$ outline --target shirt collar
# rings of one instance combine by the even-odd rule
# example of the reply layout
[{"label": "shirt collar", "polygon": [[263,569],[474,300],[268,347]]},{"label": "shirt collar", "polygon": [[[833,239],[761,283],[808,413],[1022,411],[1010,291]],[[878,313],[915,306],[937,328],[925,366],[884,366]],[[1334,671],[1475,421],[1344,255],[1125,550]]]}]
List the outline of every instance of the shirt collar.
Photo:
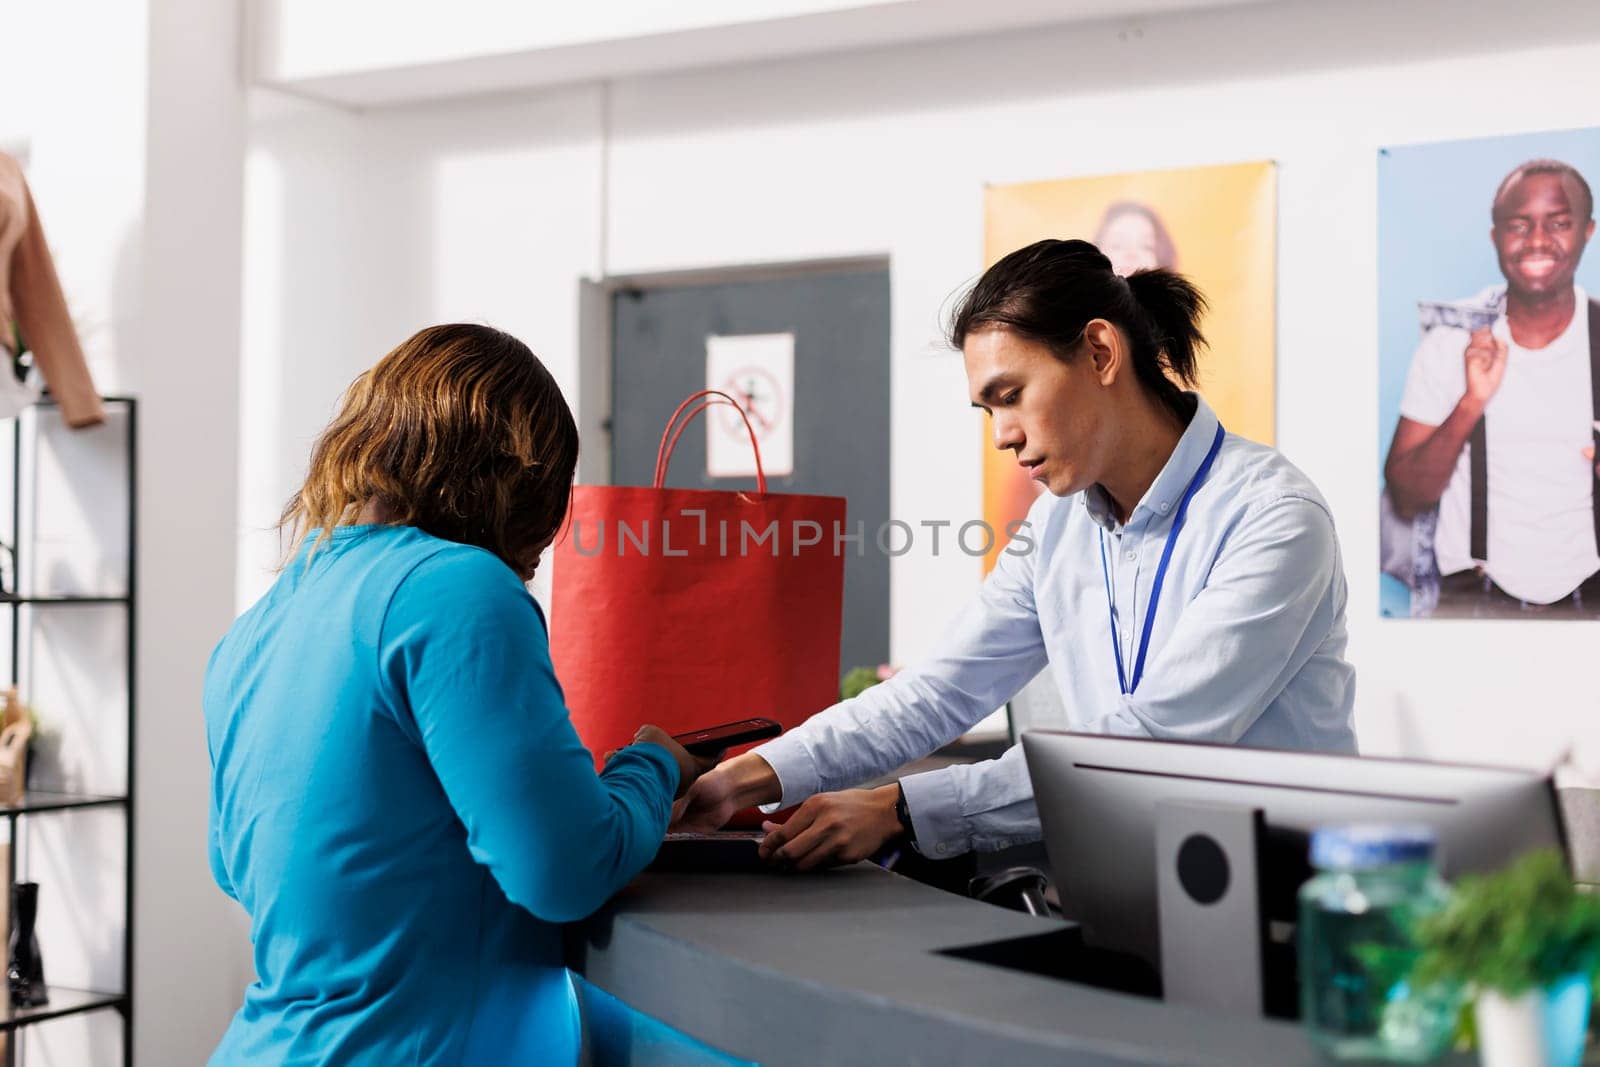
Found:
[{"label": "shirt collar", "polygon": [[[1218,417],[1198,393],[1188,393],[1196,402],[1195,412],[1170,457],[1147,492],[1130,514],[1129,523],[1144,511],[1154,516],[1170,517],[1178,505],[1180,499],[1210,450],[1219,424]],[[1109,495],[1096,483],[1082,494],[1082,501],[1091,519],[1107,531],[1116,532],[1118,525]]]},{"label": "shirt collar", "polygon": [[1520,352],[1530,352],[1534,354],[1555,350],[1560,351],[1577,330],[1588,330],[1589,296],[1581,286],[1574,284],[1574,313],[1566,329],[1542,349],[1523,349],[1515,344],[1510,332],[1509,323],[1504,311],[1505,287],[1499,285],[1497,298],[1501,312],[1492,325],[1493,336],[1509,343]]}]

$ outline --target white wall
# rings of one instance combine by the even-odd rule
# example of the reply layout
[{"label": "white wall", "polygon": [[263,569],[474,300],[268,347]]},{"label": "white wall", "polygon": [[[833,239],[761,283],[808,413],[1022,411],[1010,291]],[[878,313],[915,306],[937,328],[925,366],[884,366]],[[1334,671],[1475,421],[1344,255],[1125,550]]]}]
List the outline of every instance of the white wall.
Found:
[{"label": "white wall", "polygon": [[[1600,10],[1579,0],[1526,7],[1512,20],[1491,0],[1402,5],[1360,0],[1342,5],[1284,4],[1080,27],[625,81],[561,93],[363,114],[281,115],[255,126],[251,202],[274,166],[336,182],[370,167],[393,178],[364,187],[397,229],[369,244],[371,205],[352,205],[348,221],[300,208],[320,201],[288,192],[278,209],[288,228],[248,252],[254,272],[260,248],[307,291],[293,318],[252,317],[247,350],[254,367],[309,357],[319,368],[276,393],[288,430],[258,425],[243,447],[277,491],[243,509],[248,522],[274,511],[302,469],[309,437],[330,409],[339,382],[371,363],[412,325],[466,309],[524,334],[571,385],[577,280],[601,263],[615,274],[868,254],[890,256],[893,290],[893,515],[914,521],[979,514],[979,425],[967,406],[959,358],[940,349],[938,323],[950,295],[980,269],[983,184],[1267,158],[1280,162],[1279,445],[1322,486],[1336,513],[1351,582],[1351,656],[1360,671],[1358,723],[1368,750],[1538,764],[1580,732],[1595,733],[1587,666],[1595,632],[1589,624],[1380,622],[1376,595],[1376,149],[1382,145],[1600,123]],[[913,554],[893,562],[892,643],[896,660],[914,660],[976,586],[977,565],[965,556]],[[311,291],[332,278],[328,257],[360,277],[361,295],[347,304]],[[467,158],[459,184],[414,188],[416,173],[445,173],[447,160]],[[459,139],[497,147],[499,165],[457,147]],[[605,173],[603,249],[595,182]],[[394,254],[403,247],[429,249],[425,264]],[[552,134],[547,108],[565,117]]]},{"label": "white wall", "polygon": [[270,584],[280,551],[274,525],[284,503],[300,485],[312,442],[334,411],[338,396],[355,376],[420,327],[442,321],[485,321],[510,331],[541,353],[569,396],[577,385],[577,278],[599,272],[600,160],[593,136],[600,118],[594,92],[565,91],[358,116],[258,97],[247,168],[247,242],[240,495],[239,604],[245,606]]},{"label": "white wall", "polygon": [[0,23],[13,47],[0,69],[0,151],[23,154],[28,178],[92,373],[102,392],[122,391],[130,375],[131,325],[137,318],[137,264],[144,191],[143,156],[146,5],[142,0],[63,0],[46,4],[17,0],[0,0]]}]

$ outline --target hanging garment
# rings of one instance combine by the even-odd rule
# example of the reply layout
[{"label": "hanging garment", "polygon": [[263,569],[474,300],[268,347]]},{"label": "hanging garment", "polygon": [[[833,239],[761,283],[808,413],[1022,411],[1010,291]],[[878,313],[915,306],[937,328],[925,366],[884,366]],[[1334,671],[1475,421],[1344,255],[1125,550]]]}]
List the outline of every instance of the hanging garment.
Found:
[{"label": "hanging garment", "polygon": [[[13,349],[18,333],[32,352],[37,367],[69,426],[79,428],[104,422],[104,407],[88,370],[25,178],[17,161],[0,152],[0,346]],[[0,364],[0,374],[11,376],[11,371]]]}]

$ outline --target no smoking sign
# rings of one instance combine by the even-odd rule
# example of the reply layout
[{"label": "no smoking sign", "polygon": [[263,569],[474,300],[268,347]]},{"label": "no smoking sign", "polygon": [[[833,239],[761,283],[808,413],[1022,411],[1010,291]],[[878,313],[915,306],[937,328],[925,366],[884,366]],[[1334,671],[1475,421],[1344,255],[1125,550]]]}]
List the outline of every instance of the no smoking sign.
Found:
[{"label": "no smoking sign", "polygon": [[[791,333],[707,337],[707,387],[720,390],[736,398],[745,410],[757,440],[765,473],[772,477],[792,475],[794,462],[794,337]],[[739,414],[723,406],[708,410],[707,429],[707,471],[713,478],[754,477],[756,469],[748,432]]]}]

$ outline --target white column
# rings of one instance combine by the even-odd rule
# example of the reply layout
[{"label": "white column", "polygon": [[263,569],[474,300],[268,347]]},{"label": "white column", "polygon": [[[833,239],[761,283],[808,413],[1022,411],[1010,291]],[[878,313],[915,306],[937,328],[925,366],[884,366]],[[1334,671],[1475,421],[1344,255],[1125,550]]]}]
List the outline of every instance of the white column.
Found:
[{"label": "white column", "polygon": [[251,968],[242,913],[212,882],[207,859],[208,756],[201,712],[202,677],[210,650],[232,621],[235,579],[243,178],[246,114],[241,42],[242,3],[213,0],[163,0],[150,4],[146,193],[138,344],[131,376],[142,400],[140,448],[139,623],[134,954],[135,1059],[141,1066],[204,1064],[237,1007]]}]

